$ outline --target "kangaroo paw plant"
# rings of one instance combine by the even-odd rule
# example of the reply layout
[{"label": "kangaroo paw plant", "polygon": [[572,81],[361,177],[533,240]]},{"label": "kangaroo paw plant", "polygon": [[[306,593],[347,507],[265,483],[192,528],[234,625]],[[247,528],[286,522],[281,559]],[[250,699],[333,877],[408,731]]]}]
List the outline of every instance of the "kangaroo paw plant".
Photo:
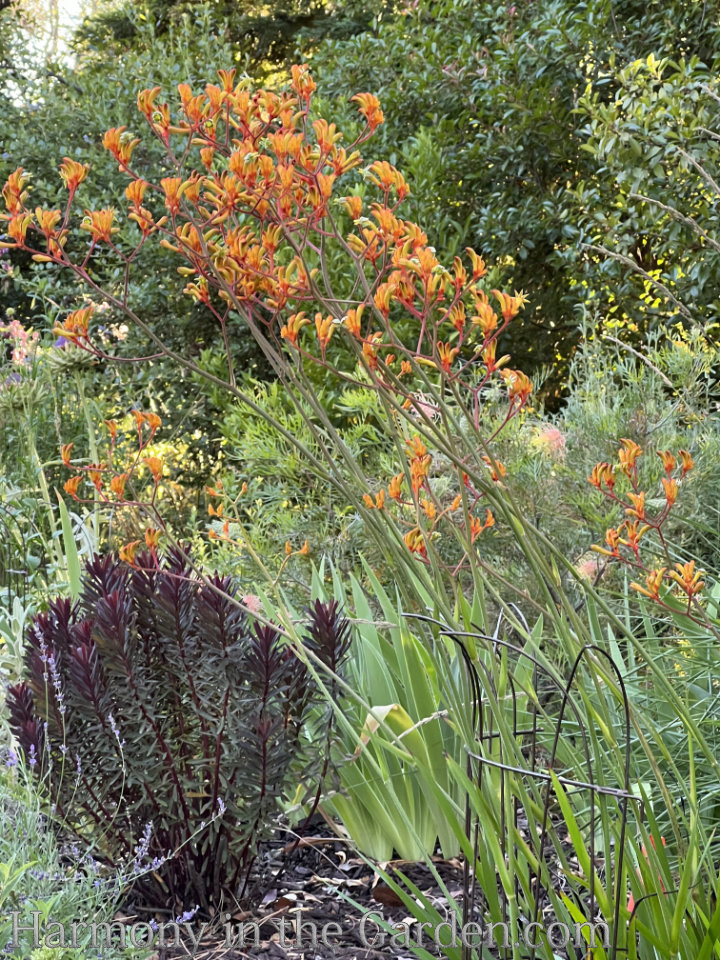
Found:
[{"label": "kangaroo paw plant", "polygon": [[[448,269],[440,263],[422,228],[398,215],[410,191],[400,171],[383,159],[364,166],[360,151],[384,119],[377,97],[367,92],[354,96],[360,115],[359,132],[345,147],[336,124],[311,116],[315,83],[305,65],[293,67],[290,87],[280,93],[254,89],[233,70],[219,70],[221,86],[210,84],[196,95],[187,84],[179,84],[177,110],[159,100],[160,87],[139,92],[138,105],[144,124],[165,148],[171,174],[154,183],[144,177],[141,141],[123,127],[107,130],[103,143],[128,178],[126,216],[113,209],[89,210],[78,224],[73,211],[89,172],[87,165],[65,158],[59,172],[68,193],[64,209],[28,209],[28,174],[18,167],[3,188],[7,237],[0,248],[25,250],[36,260],[70,270],[81,284],[145,334],[162,353],[253,407],[233,369],[231,343],[238,335],[254,337],[293,400],[303,400],[326,436],[332,437],[334,427],[303,371],[314,366],[325,379],[356,383],[380,397],[386,418],[398,424],[399,435],[392,475],[364,479],[353,491],[315,458],[313,465],[328,482],[335,483],[383,536],[422,563],[440,562],[453,576],[468,563],[478,536],[495,524],[492,495],[505,470],[488,452],[488,443],[524,408],[532,391],[532,382],[498,353],[509,325],[525,303],[524,295],[491,290],[486,262],[471,248]],[[100,256],[116,259],[127,279],[146,245],[157,242],[176,253],[185,293],[214,316],[227,365],[227,380],[214,376],[167,348],[131,305],[129,287],[105,289],[94,270]],[[58,323],[57,333],[91,354],[107,356],[93,329],[93,300]],[[121,499],[117,486],[107,492],[101,466],[93,463],[87,474],[100,494]],[[77,500],[83,476],[77,475],[65,489]],[[435,468],[449,473],[448,482],[434,483]]]}]

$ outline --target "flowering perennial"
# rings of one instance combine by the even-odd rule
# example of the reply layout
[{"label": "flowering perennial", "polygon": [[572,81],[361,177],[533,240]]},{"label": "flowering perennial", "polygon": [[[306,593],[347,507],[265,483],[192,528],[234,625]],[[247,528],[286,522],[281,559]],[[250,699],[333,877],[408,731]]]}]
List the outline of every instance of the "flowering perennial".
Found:
[{"label": "flowering perennial", "polygon": [[[694,466],[694,461],[688,451],[680,450],[677,457],[669,451],[659,451],[665,474],[661,479],[662,507],[652,514],[645,502],[651,498],[639,486],[638,465],[644,451],[631,439],[622,439],[616,464],[601,462],[594,467],[588,480],[610,500],[623,508],[626,519],[618,526],[607,530],[604,546],[593,545],[593,550],[606,557],[633,567],[644,575],[644,583],[632,582],[631,587],[641,594],[661,603],[665,593],[674,587],[687,604],[688,614],[694,600],[704,587],[702,571],[696,570],[694,561],[671,564],[662,529],[676,503],[681,485]],[[642,554],[645,538],[654,532],[662,551],[668,559],[664,566],[647,566]]]},{"label": "flowering perennial", "polygon": [[[387,488],[368,490],[362,500],[369,511],[392,511],[408,549],[422,559],[441,524],[451,522],[466,550],[493,521],[482,501],[487,492],[462,481],[463,463],[455,463],[459,493],[438,495],[433,484],[432,418],[427,412],[435,396],[452,396],[478,433],[486,392],[494,385],[506,393],[507,409],[503,424],[523,409],[533,386],[498,348],[500,339],[525,302],[524,295],[485,289],[487,269],[482,257],[470,248],[448,268],[439,262],[423,228],[401,217],[401,205],[411,192],[401,172],[384,159],[363,165],[360,149],[384,120],[380,104],[370,92],[353,97],[360,114],[359,132],[348,145],[334,123],[312,116],[313,80],[306,65],[293,66],[291,86],[281,92],[255,90],[232,70],[219,70],[219,82],[196,92],[181,82],[177,107],[162,101],[160,87],[139,92],[137,106],[151,132],[164,144],[171,170],[159,183],[148,182],[135,167],[135,150],[141,140],[123,127],[108,130],[102,142],[128,178],[127,209],[85,210],[78,226],[89,235],[85,255],[73,258],[66,249],[76,192],[89,173],[85,165],[66,159],[59,170],[69,196],[62,211],[29,207],[28,175],[19,167],[3,187],[8,238],[0,246],[28,250],[35,259],[63,265],[89,284],[88,264],[96,251],[107,247],[128,270],[151,236],[178,255],[185,294],[205,306],[214,316],[227,347],[229,326],[241,317],[277,367],[292,356],[298,364],[317,362],[344,379],[367,384],[402,419],[416,418],[422,438],[407,431],[408,455],[401,472],[388,479]],[[92,307],[80,307],[59,324],[56,333],[86,351],[93,352]],[[98,464],[83,471],[101,497],[122,497],[128,478],[123,471],[106,482],[107,464]],[[350,261],[352,277],[346,289],[336,289],[328,269],[328,252],[332,248]],[[143,460],[156,486],[162,474],[162,463],[147,455]],[[106,292],[107,301],[132,316],[127,298]],[[488,483],[500,482],[501,465],[491,462]],[[65,489],[77,497],[81,481],[76,473]],[[479,459],[466,468],[484,469]]]}]

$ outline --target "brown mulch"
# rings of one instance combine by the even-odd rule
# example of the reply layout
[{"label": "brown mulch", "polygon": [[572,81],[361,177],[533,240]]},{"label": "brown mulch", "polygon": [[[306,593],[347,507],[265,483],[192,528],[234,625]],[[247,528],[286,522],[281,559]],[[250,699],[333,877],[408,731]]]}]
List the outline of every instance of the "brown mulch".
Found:
[{"label": "brown mulch", "polygon": [[[344,842],[327,834],[327,827],[320,821],[315,837],[311,832],[296,848],[294,843],[276,843],[265,850],[258,866],[257,884],[266,892],[254,910],[223,914],[220,923],[230,922],[236,944],[228,946],[223,928],[210,933],[194,948],[191,939],[184,937],[181,947],[166,947],[158,950],[156,960],[176,960],[191,956],[201,960],[344,960],[404,960],[413,956],[411,949],[390,942],[392,934],[384,933],[375,921],[366,921],[364,940],[361,928],[362,913],[368,911],[391,924],[409,923],[413,938],[417,938],[417,925],[392,889],[383,883],[371,865],[350,851]],[[398,862],[391,864],[410,878],[422,892],[436,902],[441,914],[445,914],[445,899],[429,869],[424,864]],[[451,896],[459,899],[462,894],[462,863],[435,858],[435,865]],[[245,946],[237,943],[238,925],[255,923],[259,928],[259,947],[253,927],[245,926]],[[430,953],[441,955],[426,935],[424,945]],[[299,917],[303,922],[302,940],[298,943],[296,925]],[[317,945],[312,947],[312,924],[316,925]],[[202,921],[196,918],[192,927],[198,934]],[[320,940],[323,928],[328,931],[327,945]],[[368,944],[375,937],[381,940],[374,948]],[[359,909],[343,897],[349,897],[360,905]]]},{"label": "brown mulch", "polygon": [[[150,960],[178,960],[189,957],[203,960],[355,960],[412,960],[413,950],[382,929],[381,921],[406,931],[414,942],[422,938],[422,946],[432,957],[444,956],[428,934],[422,935],[420,927],[392,889],[384,883],[373,866],[357,854],[352,845],[332,835],[326,823],[319,816],[313,820],[300,843],[283,836],[265,845],[255,866],[253,884],[243,905],[222,915],[212,924],[196,916],[190,925],[197,938],[204,922],[206,933],[195,947],[191,936],[183,934],[181,946],[161,947]],[[385,866],[404,875],[445,919],[451,912],[446,898],[430,868],[424,863],[395,861]],[[460,903],[463,893],[463,862],[433,857],[433,865],[451,899]],[[135,920],[147,920],[152,911],[139,904],[127,905]],[[553,923],[550,901],[545,896],[539,919]],[[575,959],[585,955],[571,946],[555,955]],[[521,958],[529,954],[516,944],[511,956]],[[322,943],[321,932],[329,924],[336,924],[328,930],[328,943]],[[573,864],[572,845],[567,837],[567,858]],[[244,925],[245,944],[238,941],[240,923]],[[363,916],[371,912],[377,920],[366,921],[363,929]],[[298,940],[297,921],[302,920],[302,939]],[[555,878],[560,889],[564,884],[560,870]],[[230,944],[226,938],[228,922],[233,933]],[[316,946],[311,941],[313,924],[317,933]],[[595,866],[602,873],[602,860],[598,859]],[[380,943],[368,943],[377,937]],[[553,827],[560,830],[559,820]]]}]

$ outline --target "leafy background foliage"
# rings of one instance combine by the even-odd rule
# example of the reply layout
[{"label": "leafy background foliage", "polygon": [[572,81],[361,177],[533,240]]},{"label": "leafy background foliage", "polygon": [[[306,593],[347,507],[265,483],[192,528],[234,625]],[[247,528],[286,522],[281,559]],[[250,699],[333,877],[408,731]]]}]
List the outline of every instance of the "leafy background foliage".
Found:
[{"label": "leafy background foliage", "polygon": [[[433,240],[446,257],[469,243],[503,264],[505,285],[524,289],[532,302],[524,330],[513,333],[512,352],[524,367],[559,363],[562,371],[577,338],[579,310],[591,301],[602,317],[611,305],[637,320],[637,291],[632,286],[619,294],[606,281],[597,290],[596,259],[582,251],[576,197],[580,185],[603,185],[605,196],[594,195],[591,186],[581,195],[582,212],[588,220],[616,205],[625,230],[615,238],[618,252],[632,259],[644,233],[632,210],[616,200],[614,169],[628,169],[627,158],[614,155],[610,168],[605,157],[584,149],[586,117],[578,110],[588,87],[593,94],[593,115],[614,97],[620,68],[653,52],[656,57],[695,57],[712,72],[718,26],[717,5],[620,2],[548,3],[519,2],[500,9],[495,4],[455,1],[410,5],[402,15],[349,41],[325,45],[316,61],[335,98],[345,99],[351,90],[371,88],[379,95],[388,121],[375,143],[378,150],[412,173],[412,213],[422,222],[434,223]],[[637,179],[654,167],[657,158],[641,149],[632,156]],[[432,208],[433,218],[422,216]]]}]

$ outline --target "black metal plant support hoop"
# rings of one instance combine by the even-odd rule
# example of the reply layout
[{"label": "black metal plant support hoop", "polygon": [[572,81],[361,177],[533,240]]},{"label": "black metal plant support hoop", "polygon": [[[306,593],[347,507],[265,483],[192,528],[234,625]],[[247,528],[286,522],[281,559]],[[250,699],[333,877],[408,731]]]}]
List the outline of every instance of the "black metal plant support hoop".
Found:
[{"label": "black metal plant support hoop", "polygon": [[[490,767],[500,771],[502,792],[506,775],[526,777],[545,784],[540,835],[537,840],[538,866],[534,876],[529,877],[529,890],[535,884],[533,923],[538,920],[542,892],[551,880],[550,867],[545,861],[553,769],[555,765],[566,709],[571,709],[581,738],[584,760],[588,773],[587,781],[560,776],[555,777],[563,786],[575,791],[588,791],[590,796],[590,840],[589,915],[594,918],[596,906],[595,881],[596,843],[594,830],[597,796],[614,797],[618,803],[620,819],[619,851],[615,863],[615,888],[609,960],[616,960],[627,951],[619,942],[622,889],[629,800],[642,804],[642,799],[630,791],[630,706],[622,675],[608,653],[596,645],[587,643],[578,653],[566,681],[521,646],[480,631],[457,631],[428,615],[408,614],[411,618],[424,622],[455,643],[462,658],[469,684],[472,707],[472,726],[479,749],[466,746],[468,779],[482,791],[484,767]],[[492,715],[486,720],[483,704],[483,689],[488,696],[497,698],[498,694],[491,670],[486,664],[473,661],[463,638],[487,642],[499,658],[503,649],[531,662],[533,667],[532,684],[536,691],[540,675],[552,685],[561,698],[547,769],[538,769],[538,712],[536,701],[532,700],[532,724],[521,730],[518,721],[518,694],[512,674],[507,675],[512,703],[513,737],[524,738],[524,746],[529,750],[530,764],[527,768],[507,763],[502,753],[502,738],[493,729]],[[572,696],[572,687],[583,659],[598,655],[604,657],[618,682],[624,713],[624,767],[622,788],[617,788],[596,782],[586,724]],[[481,903],[482,891],[478,891],[476,866],[465,860],[463,882],[463,923],[467,924]],[[469,793],[465,794],[465,828],[467,837],[472,839],[475,860],[477,860],[479,823],[473,816]],[[510,825],[505,822],[505,808],[503,804],[500,837],[502,855],[506,856]],[[498,738],[500,749],[499,760],[494,760],[484,755],[483,747]],[[520,804],[516,796],[513,803],[515,832],[519,829]],[[472,960],[472,948],[465,943],[462,947],[462,960]],[[507,895],[502,890],[503,918],[507,921]],[[537,947],[532,946],[528,958],[534,960]]]}]

